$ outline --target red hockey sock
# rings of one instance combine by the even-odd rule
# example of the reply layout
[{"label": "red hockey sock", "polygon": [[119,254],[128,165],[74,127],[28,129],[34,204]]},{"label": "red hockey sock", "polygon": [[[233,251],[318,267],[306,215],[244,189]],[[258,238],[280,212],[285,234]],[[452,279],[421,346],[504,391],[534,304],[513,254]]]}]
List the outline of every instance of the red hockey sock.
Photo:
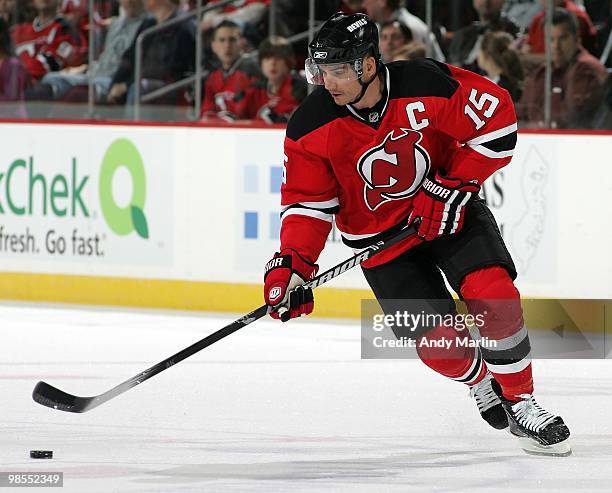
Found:
[{"label": "red hockey sock", "polygon": [[487,368],[479,350],[473,347],[458,346],[457,341],[469,336],[467,330],[459,332],[452,327],[438,326],[417,339],[417,352],[421,360],[433,370],[453,380],[470,385],[480,382],[486,374]]},{"label": "red hockey sock", "polygon": [[518,400],[520,394],[533,394],[533,385],[529,336],[523,319],[519,293],[506,270],[498,266],[492,266],[475,271],[464,277],[461,286],[461,293],[467,304],[471,314],[475,316],[480,315],[484,323],[479,326],[480,335],[483,339],[481,346],[482,355],[489,369],[501,387],[504,397],[511,400]]}]

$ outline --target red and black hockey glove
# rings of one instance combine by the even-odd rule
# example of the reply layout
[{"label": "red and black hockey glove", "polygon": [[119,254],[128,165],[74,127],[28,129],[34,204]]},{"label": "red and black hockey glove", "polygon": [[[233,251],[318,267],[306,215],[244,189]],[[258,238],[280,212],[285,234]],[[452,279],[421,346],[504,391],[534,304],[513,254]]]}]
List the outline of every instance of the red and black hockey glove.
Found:
[{"label": "red and black hockey glove", "polygon": [[266,303],[274,309],[270,314],[273,318],[282,320],[284,322],[300,316],[310,314],[314,308],[314,299],[312,289],[306,289],[302,287],[305,282],[313,278],[318,270],[318,265],[310,263],[300,256],[294,249],[285,249],[276,254],[266,265],[264,279],[264,296]]},{"label": "red and black hockey glove", "polygon": [[469,201],[477,196],[480,189],[478,183],[464,182],[460,179],[442,176],[439,171],[433,179],[425,178],[422,187],[416,195],[413,201],[413,210],[409,218],[409,224],[417,218],[422,218],[418,230],[418,236],[428,241],[440,236],[459,232],[463,225],[465,208]]}]

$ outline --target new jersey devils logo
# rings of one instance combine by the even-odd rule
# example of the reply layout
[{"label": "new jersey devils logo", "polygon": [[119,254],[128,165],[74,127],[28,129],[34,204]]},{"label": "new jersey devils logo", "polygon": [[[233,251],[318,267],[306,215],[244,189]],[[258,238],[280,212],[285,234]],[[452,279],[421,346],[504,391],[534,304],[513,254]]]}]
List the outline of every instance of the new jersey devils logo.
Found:
[{"label": "new jersey devils logo", "polygon": [[382,143],[366,151],[358,160],[357,167],[359,173],[365,183],[364,190],[364,199],[369,209],[374,210],[387,201],[403,199],[412,195],[417,191],[430,168],[430,159],[425,149],[417,144],[423,139],[420,133],[409,129],[401,128],[398,135],[393,135],[398,131],[394,130],[389,132]]}]

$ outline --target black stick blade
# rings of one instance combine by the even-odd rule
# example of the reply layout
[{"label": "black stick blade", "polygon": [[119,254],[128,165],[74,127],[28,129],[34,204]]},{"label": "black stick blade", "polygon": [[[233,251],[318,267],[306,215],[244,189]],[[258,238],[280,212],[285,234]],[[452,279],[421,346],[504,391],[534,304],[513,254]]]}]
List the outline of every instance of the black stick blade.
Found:
[{"label": "black stick blade", "polygon": [[32,398],[36,402],[47,407],[67,412],[80,413],[87,411],[90,406],[91,398],[85,398],[72,395],[62,391],[40,380],[33,390]]}]

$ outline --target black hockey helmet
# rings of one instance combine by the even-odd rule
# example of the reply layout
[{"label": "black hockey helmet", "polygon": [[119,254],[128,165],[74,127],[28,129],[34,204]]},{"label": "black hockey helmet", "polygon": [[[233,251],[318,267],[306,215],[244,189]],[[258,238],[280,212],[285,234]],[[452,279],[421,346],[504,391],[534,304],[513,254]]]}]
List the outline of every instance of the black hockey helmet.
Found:
[{"label": "black hockey helmet", "polygon": [[305,66],[308,83],[323,85],[322,73],[317,66],[347,63],[354,69],[355,79],[361,80],[363,59],[367,55],[371,55],[376,59],[377,65],[380,65],[379,35],[377,25],[367,15],[359,13],[349,14],[338,12],[330,17],[323,25],[309,46],[309,56]]},{"label": "black hockey helmet", "polygon": [[309,46],[309,56],[315,61],[322,64],[349,62],[363,57],[368,54],[372,54],[376,59],[380,59],[379,44],[379,35],[377,26],[367,15],[359,13],[349,14],[338,12],[330,17],[323,25]]}]

